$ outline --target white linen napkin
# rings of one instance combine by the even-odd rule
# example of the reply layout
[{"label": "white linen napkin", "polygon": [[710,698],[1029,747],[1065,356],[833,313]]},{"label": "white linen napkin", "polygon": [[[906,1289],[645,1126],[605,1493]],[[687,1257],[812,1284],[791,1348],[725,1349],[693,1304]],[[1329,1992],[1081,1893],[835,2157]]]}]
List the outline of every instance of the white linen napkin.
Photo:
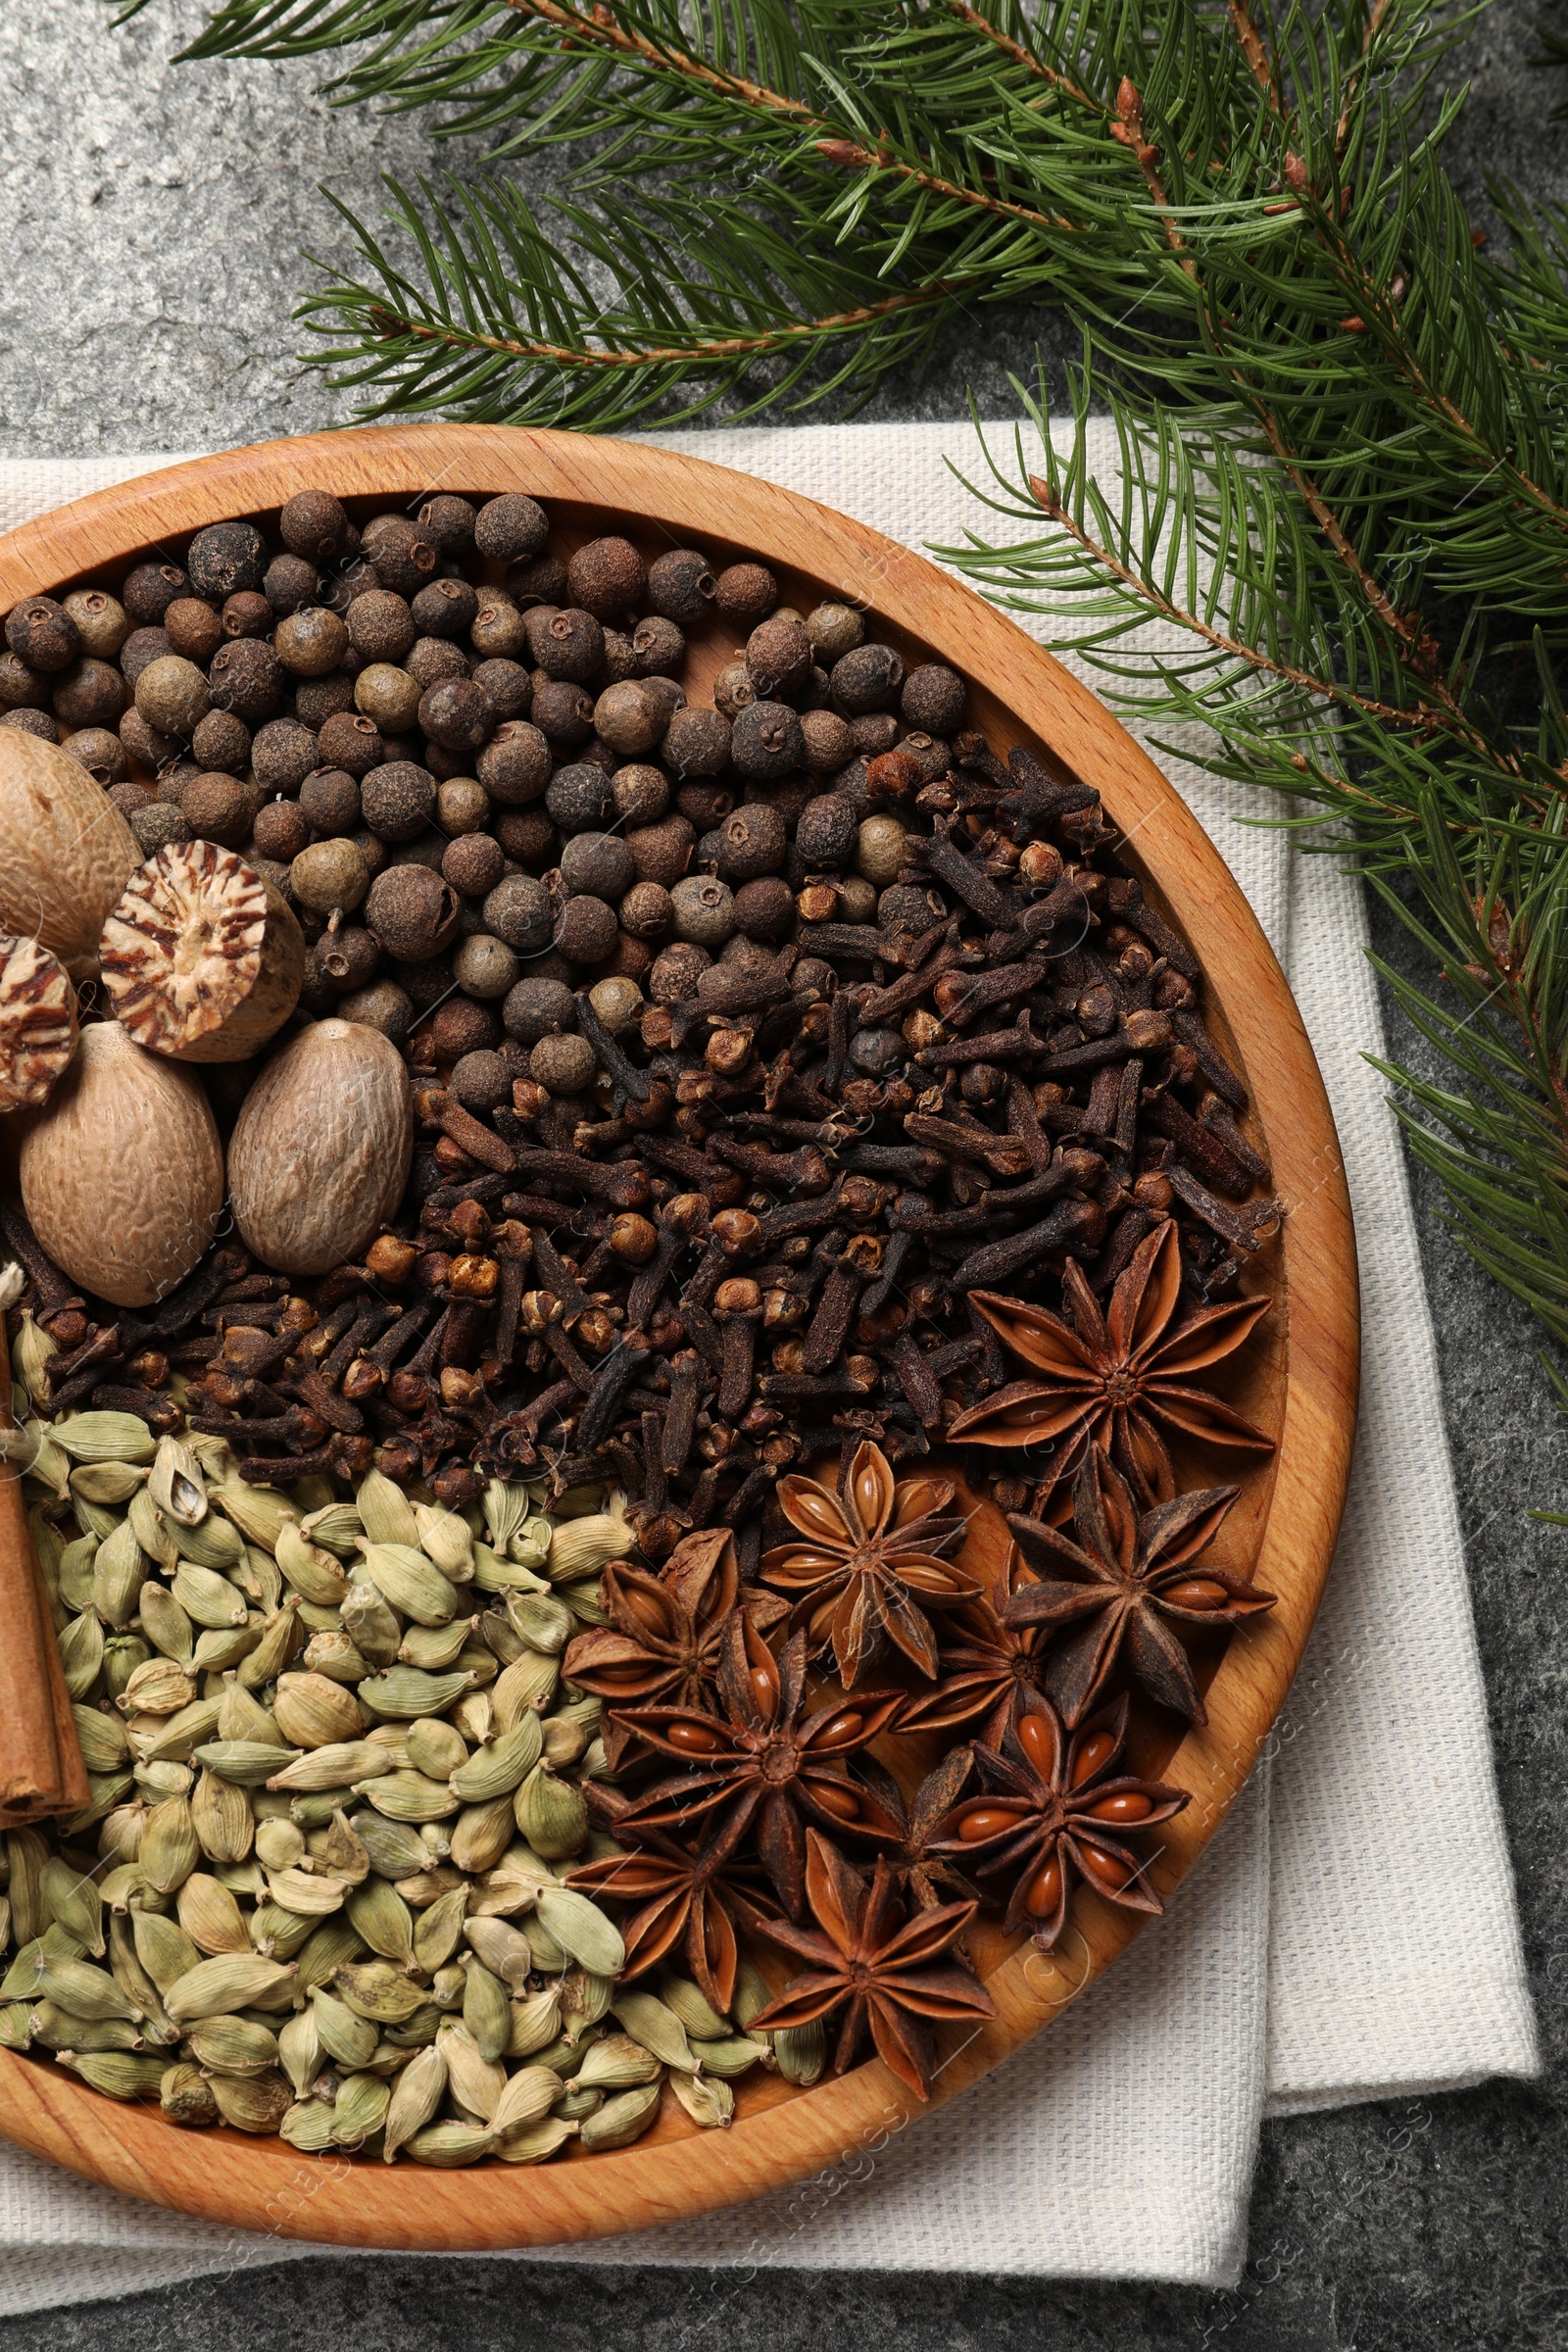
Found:
[{"label": "white linen napkin", "polygon": [[[884,2148],[857,2152],[810,2182],[697,2223],[527,2258],[716,2267],[745,2278],[756,2268],[936,2270],[1234,2283],[1245,2259],[1248,2198],[1261,2117],[1536,2074],[1538,2061],[1439,1396],[1435,1351],[1398,1136],[1366,1054],[1383,1047],[1359,888],[1325,858],[1303,857],[1291,835],[1236,822],[1258,808],[1243,793],[1166,757],[1164,769],[1214,837],[1283,962],[1324,1071],[1355,1210],[1363,1298],[1362,1416],[1344,1532],[1321,1614],[1270,1754],[1161,1922],[1046,2033],[1000,2071]],[[0,2145],[0,2316],[329,2250],[222,2230],[132,2202]],[[665,446],[764,476],[853,514],[910,548],[954,543],[990,521],[943,463],[981,478],[972,429],[957,424],[729,429],[657,436]],[[0,464],[0,527],[172,460],[127,457]],[[1400,1789],[1401,1831],[1389,1837],[1386,1791]],[[1097,459],[1109,476],[1115,448],[1107,430]]]}]

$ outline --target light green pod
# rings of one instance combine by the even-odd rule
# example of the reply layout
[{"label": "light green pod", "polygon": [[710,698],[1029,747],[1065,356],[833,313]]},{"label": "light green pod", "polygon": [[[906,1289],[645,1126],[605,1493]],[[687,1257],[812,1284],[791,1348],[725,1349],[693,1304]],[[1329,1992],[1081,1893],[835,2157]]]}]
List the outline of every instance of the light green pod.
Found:
[{"label": "light green pod", "polygon": [[609,2097],[597,2112],[583,2121],[579,2128],[583,2146],[594,2152],[603,2152],[630,2145],[653,2124],[662,2098],[662,2082],[653,2082]]},{"label": "light green pod", "polygon": [[93,1605],[105,1625],[120,1631],[128,1626],[137,1609],[140,1592],[147,1578],[149,1564],[126,1521],[120,1521],[99,1546],[94,1563]]},{"label": "light green pod", "polygon": [[439,1717],[469,1687],[470,1677],[466,1671],[432,1674],[407,1665],[394,1665],[357,1685],[356,1695],[364,1707],[373,1715],[395,1721],[412,1721],[421,1717]]},{"label": "light green pod", "polygon": [[[196,1625],[211,1629],[230,1629],[246,1624],[249,1612],[246,1597],[235,1584],[212,1567],[181,1559],[174,1572],[170,1590]],[[103,1556],[100,1552],[99,1571],[101,1577]]]},{"label": "light green pod", "polygon": [[334,2105],[322,2099],[312,2098],[295,2103],[289,2107],[278,2126],[279,2137],[301,2153],[321,2154],[335,2144],[336,2113]]},{"label": "light green pod", "polygon": [[341,2082],[333,2110],[333,2137],[336,2145],[351,2149],[358,2147],[383,2125],[390,2101],[389,2084],[371,2072],[350,2075]]}]

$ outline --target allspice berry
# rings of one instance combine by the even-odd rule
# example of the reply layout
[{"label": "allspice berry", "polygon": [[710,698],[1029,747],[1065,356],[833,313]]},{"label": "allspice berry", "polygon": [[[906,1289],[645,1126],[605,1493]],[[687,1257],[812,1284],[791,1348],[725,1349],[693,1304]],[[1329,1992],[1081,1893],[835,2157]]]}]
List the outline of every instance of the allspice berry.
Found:
[{"label": "allspice berry", "polygon": [[355,651],[366,662],[400,662],[415,643],[417,631],[409,603],[402,597],[386,589],[375,588],[354,599],[348,609],[344,625]]},{"label": "allspice berry", "polygon": [[571,991],[559,980],[532,976],[519,979],[509,992],[501,1012],[508,1036],[530,1048],[543,1038],[573,1031],[576,1021],[576,1006]]},{"label": "allspice berry", "polygon": [[905,681],[899,706],[907,724],[936,736],[951,736],[964,725],[966,692],[963,680],[956,671],[944,664],[928,663],[911,668]]},{"label": "allspice berry", "polygon": [[435,573],[439,559],[434,544],[416,523],[404,516],[377,518],[379,525],[372,547],[367,544],[366,551],[383,587],[409,599],[416,595]]},{"label": "allspice berry", "polygon": [[800,722],[805,749],[805,766],[814,775],[835,775],[854,757],[855,745],[849,722],[839,713],[823,709],[803,712]]},{"label": "allspice berry", "polygon": [[470,502],[455,494],[437,493],[420,505],[416,518],[423,533],[449,558],[462,558],[470,552],[474,545],[476,511]]},{"label": "allspice berry", "polygon": [[278,517],[278,531],[285,547],[293,554],[319,564],[328,564],[346,549],[352,528],[346,510],[332,494],[317,488],[298,492],[283,505]]},{"label": "allspice berry", "polygon": [[342,999],[337,1009],[340,1017],[379,1031],[395,1045],[402,1046],[414,1024],[415,1008],[407,993],[391,979],[384,978]]},{"label": "allspice berry", "polygon": [[778,808],[767,803],[750,803],[734,809],[723,821],[718,830],[716,864],[719,877],[733,887],[780,869],[784,862],[789,843],[785,823]]},{"label": "allspice berry", "polygon": [[43,709],[49,701],[50,685],[43,673],[34,671],[17,655],[8,649],[0,649],[0,704],[9,709],[32,708]]},{"label": "allspice berry", "polygon": [[732,722],[716,708],[690,705],[677,710],[669,720],[662,746],[662,759],[677,777],[712,777],[721,774],[730,762],[732,744]]},{"label": "allspice berry", "polygon": [[272,714],[281,699],[285,675],[277,655],[270,643],[241,638],[225,643],[214,657],[207,677],[213,707],[229,711],[251,726]]},{"label": "allspice berry", "polygon": [[198,598],[180,598],[172,603],[165,612],[162,624],[167,634],[171,650],[204,667],[224,641],[220,615],[210,603]]},{"label": "allspice berry", "polygon": [[46,595],[24,600],[14,608],[5,621],[6,645],[34,670],[49,673],[65,669],[80,653],[80,637],[74,622],[62,605]]},{"label": "allspice berry", "polygon": [[212,705],[208,682],[199,668],[185,658],[170,654],[153,661],[141,673],[135,684],[136,709],[150,725],[177,737],[189,737]]},{"label": "allspice berry", "polygon": [[479,509],[474,523],[474,542],[479,554],[492,561],[510,564],[530,559],[542,551],[549,534],[549,519],[543,508],[531,498],[520,494],[505,494],[488,500]]},{"label": "allspice berry", "polygon": [[333,714],[322,722],[318,738],[318,755],[320,765],[343,770],[353,777],[361,777],[372,767],[380,763],[384,756],[383,740],[374,719],[354,708]]},{"label": "allspice berry", "polygon": [[655,960],[648,978],[648,995],[654,1004],[669,1005],[688,1001],[697,995],[701,974],[711,965],[712,957],[707,949],[696,943],[680,940],[665,948]]},{"label": "allspice berry", "polygon": [[77,628],[82,654],[95,659],[112,661],[130,631],[130,620],[122,602],[101,588],[74,591],[64,599],[64,608]]},{"label": "allspice berry", "polygon": [[530,672],[519,663],[503,658],[494,658],[478,662],[472,672],[473,682],[485,692],[498,722],[527,716],[531,702],[532,690]]},{"label": "allspice berry", "polygon": [[472,665],[467,654],[452,640],[436,636],[417,637],[402,664],[415,677],[422,693],[442,680],[468,680]]},{"label": "allspice berry", "polygon": [[127,695],[123,676],[112,663],[83,656],[57,674],[52,695],[52,710],[64,728],[74,730],[85,727],[115,727],[126,707]]},{"label": "allspice berry", "polygon": [[823,794],[808,801],[798,821],[794,847],[803,866],[808,871],[845,864],[855,852],[858,826],[854,804],[841,794]]},{"label": "allspice berry", "polygon": [[532,954],[550,944],[555,911],[544,883],[529,875],[507,876],[488,893],[482,906],[483,927],[520,955]]},{"label": "allspice berry", "polygon": [[127,821],[145,858],[154,858],[160,850],[172,844],[191,842],[195,837],[193,829],[177,807],[159,801],[155,801],[131,813]]},{"label": "allspice berry", "polygon": [[272,610],[265,595],[257,589],[237,592],[223,600],[220,612],[220,620],[224,636],[229,639],[270,637],[274,621]]},{"label": "allspice berry", "polygon": [[804,764],[805,747],[799,716],[786,705],[772,701],[758,701],[741,711],[734,724],[731,747],[732,762],[740,774],[749,779],[764,781],[780,778]]},{"label": "allspice berry", "polygon": [[727,884],[714,875],[696,874],[678,881],[670,893],[676,937],[713,952],[732,936],[735,926],[733,895]]},{"label": "allspice berry", "polygon": [[551,779],[552,758],[549,743],[539,728],[525,720],[503,721],[479,755],[476,764],[476,778],[494,802],[505,808],[521,808],[542,796]]},{"label": "allspice berry", "polygon": [[322,583],[318,568],[307,560],[289,553],[272,558],[263,578],[262,591],[273,612],[281,616],[294,613],[303,607],[321,602]]},{"label": "allspice berry", "polygon": [[687,629],[705,620],[716,595],[717,579],[706,557],[693,549],[675,549],[658,558],[649,570],[646,597],[655,612]]},{"label": "allspice berry", "polygon": [[629,679],[610,685],[598,698],[594,710],[594,726],[599,738],[616,752],[632,758],[655,748],[665,731],[665,714],[660,700],[639,680]]},{"label": "allspice berry", "polygon": [[252,744],[252,766],[258,784],[266,794],[296,794],[307,776],[320,764],[318,740],[313,731],[291,718],[278,718],[259,729]]},{"label": "allspice berry", "polygon": [[318,943],[315,952],[318,968],[327,984],[340,994],[368,986],[374,979],[380,960],[380,953],[369,933],[361,926],[340,925],[329,929]]},{"label": "allspice berry", "polygon": [[207,774],[198,773],[181,791],[179,807],[196,839],[214,842],[226,849],[237,850],[249,839],[252,829],[253,801],[246,787],[236,778],[217,771]]},{"label": "allspice berry", "polygon": [[827,601],[816,607],[807,617],[805,626],[817,659],[829,666],[863,643],[865,631],[864,615],[855,608]]},{"label": "allspice berry", "polygon": [[295,714],[302,723],[318,731],[328,719],[354,710],[354,675],[344,666],[317,678],[296,680],[294,692]]},{"label": "allspice berry", "polygon": [[645,617],[638,622],[631,638],[632,654],[637,674],[646,677],[658,675],[675,676],[685,662],[686,640],[683,632],[671,619],[657,613]]},{"label": "allspice berry", "polygon": [[612,976],[595,983],[589,994],[590,1004],[601,1025],[612,1035],[617,1035],[639,1023],[645,1004],[643,994],[635,982],[624,976]]},{"label": "allspice berry", "polygon": [[198,595],[220,601],[239,591],[260,591],[268,554],[260,531],[250,522],[231,518],[206,527],[192,539],[185,564],[190,580]]},{"label": "allspice berry", "polygon": [[475,753],[484,743],[494,727],[494,713],[484,690],[469,678],[441,678],[424,692],[417,706],[417,723],[430,740],[448,750]]},{"label": "allspice berry", "polygon": [[560,767],[550,782],[545,797],[547,810],[564,835],[602,828],[610,821],[614,807],[612,780],[598,767],[583,761]]},{"label": "allspice berry", "polygon": [[451,1091],[463,1107],[481,1117],[503,1104],[511,1106],[513,1078],[511,1069],[498,1051],[481,1049],[468,1051],[454,1066],[450,1082]]},{"label": "allspice berry", "polygon": [[498,1016],[490,1007],[469,997],[459,995],[448,999],[435,1009],[432,1021],[432,1037],[438,1058],[444,1062],[456,1062],[471,1053],[495,1050],[503,1034]]},{"label": "allspice berry", "polygon": [[298,806],[313,833],[318,837],[348,836],[360,826],[362,819],[360,784],[353,775],[338,767],[319,767],[308,774],[300,784]]},{"label": "allspice berry", "polygon": [[349,636],[344,620],[321,605],[305,607],[279,621],[272,643],[284,667],[295,677],[316,678],[337,669],[349,648]]},{"label": "allspice berry", "polygon": [[720,614],[738,628],[751,630],[767,617],[778,604],[779,594],[776,578],[767,567],[755,562],[742,562],[728,566],[717,576],[714,603]]},{"label": "allspice berry", "polygon": [[249,762],[252,743],[251,730],[229,710],[212,710],[199,723],[192,736],[192,755],[199,766],[206,770],[220,769],[234,773],[241,773]]},{"label": "allspice berry", "polygon": [[633,827],[655,822],[666,812],[669,799],[668,781],[659,766],[633,763],[616,770],[612,780],[612,799],[616,815],[624,826]]},{"label": "allspice berry", "polygon": [[533,871],[541,871],[557,861],[560,840],[556,829],[544,808],[536,806],[525,809],[503,809],[494,818],[494,833],[507,858]]},{"label": "allspice berry", "polygon": [[[148,627],[134,630],[126,641],[120,658],[121,670],[132,694],[141,674],[153,662],[169,655],[172,650],[167,631],[161,627]],[[40,690],[11,699],[41,707],[48,699],[49,688],[43,673],[29,671],[25,672],[29,679],[35,679]]]},{"label": "allspice berry", "polygon": [[415,597],[411,610],[412,619],[417,634],[441,637],[457,637],[470,626],[477,613],[478,596],[473,586],[464,579],[443,577],[432,581]]},{"label": "allspice berry", "polygon": [[594,678],[602,668],[604,657],[604,633],[599,619],[584,610],[569,607],[554,609],[540,607],[528,612],[525,622],[528,645],[534,663],[551,678],[582,683]]},{"label": "allspice berry", "polygon": [[[258,854],[287,865],[309,846],[312,836],[311,822],[297,801],[277,799],[265,803],[256,813],[253,834],[254,847]],[[207,838],[216,838],[203,825],[198,830]]]},{"label": "allspice berry", "polygon": [[105,728],[84,728],[62,738],[61,748],[87,769],[105,787],[117,787],[127,779],[128,763],[124,750],[117,734]]},{"label": "allspice berry", "polygon": [[532,720],[551,743],[573,750],[588,742],[594,731],[594,700],[582,686],[567,681],[545,678],[535,689],[532,701]]},{"label": "allspice berry", "polygon": [[474,778],[458,777],[441,782],[436,797],[436,821],[441,830],[451,838],[478,832],[487,825],[490,814],[489,797]]},{"label": "allspice berry", "polygon": [[475,831],[462,834],[450,841],[441,860],[441,872],[452,887],[466,897],[483,898],[501,882],[505,867],[505,858],[500,843],[487,833]]},{"label": "allspice berry", "polygon": [[299,906],[310,912],[328,916],[338,908],[351,912],[365,898],[369,879],[363,855],[354,841],[346,838],[331,838],[314,844],[295,857],[290,868],[290,887]]},{"label": "allspice berry", "polygon": [[542,553],[532,559],[513,564],[506,574],[505,589],[507,595],[522,612],[536,605],[556,607],[566,603],[569,593],[566,565],[552,554]]},{"label": "allspice berry", "polygon": [[621,835],[585,830],[564,841],[560,867],[566,889],[573,895],[589,895],[614,904],[630,890],[637,876],[632,853]]},{"label": "allspice berry", "polygon": [[777,613],[753,630],[746,648],[747,668],[760,698],[772,700],[797,693],[809,679],[813,666],[812,649],[805,628],[798,620]]},{"label": "allspice berry", "polygon": [[612,535],[588,542],[569,559],[567,566],[567,588],[571,603],[605,621],[633,609],[641,599],[646,581],[645,567],[635,548],[625,538]]},{"label": "allspice berry", "polygon": [[673,926],[674,912],[669,892],[661,884],[650,881],[637,881],[620,900],[617,910],[620,927],[633,938],[655,940],[664,937]]},{"label": "allspice berry", "polygon": [[469,627],[469,642],[481,660],[497,658],[521,660],[527,653],[528,644],[524,613],[517,603],[494,590],[480,590],[476,616]]},{"label": "allspice berry", "polygon": [[417,863],[388,867],[374,879],[367,901],[367,924],[382,949],[401,961],[416,962],[441,954],[458,931],[461,911],[456,892],[440,875]]},{"label": "allspice berry", "polygon": [[360,797],[364,823],[381,840],[391,843],[413,842],[429,824],[435,807],[436,785],[428,770],[413,761],[391,761],[371,770],[362,781]]},{"label": "allspice berry", "polygon": [[592,1046],[578,1034],[563,1034],[543,1038],[532,1049],[529,1061],[529,1076],[552,1095],[581,1093],[593,1084],[597,1062]]},{"label": "allspice berry", "polygon": [[613,908],[596,896],[585,895],[567,899],[555,927],[553,944],[571,963],[590,964],[601,962],[614,951],[618,928]]},{"label": "allspice berry", "polygon": [[460,986],[468,996],[488,1002],[505,998],[516,982],[520,966],[517,955],[502,941],[489,933],[472,933],[461,942],[453,956],[454,974]]},{"label": "allspice berry", "polygon": [[172,564],[147,563],[133,568],[121,587],[121,602],[132,628],[159,625],[169,606],[177,599],[189,595],[191,584],[185,570]]},{"label": "allspice berry", "polygon": [[657,882],[669,890],[686,873],[697,836],[691,822],[679,813],[671,813],[658,822],[628,830],[626,838],[640,879]]},{"label": "allspice berry", "polygon": [[399,734],[414,728],[422,690],[407,670],[378,661],[361,671],[356,681],[355,694],[358,710],[372,719],[383,736]]},{"label": "allspice berry", "polygon": [[[177,740],[151,727],[133,707],[123,714],[118,730],[119,738],[131,763],[155,774],[164,762],[172,758],[177,748]],[[18,716],[18,711],[8,713],[8,719]]]},{"label": "allspice berry", "polygon": [[894,883],[902,866],[906,862],[907,830],[899,819],[890,815],[873,815],[862,821],[858,828],[856,862],[859,874],[879,891]]},{"label": "allspice berry", "polygon": [[734,894],[734,913],[737,933],[749,940],[769,943],[781,942],[791,931],[795,917],[795,903],[787,881],[781,874],[769,874],[746,882]]},{"label": "allspice berry", "polygon": [[832,694],[841,709],[853,718],[856,714],[891,709],[904,683],[905,666],[901,657],[889,646],[865,643],[844,656],[832,665],[830,681]]}]

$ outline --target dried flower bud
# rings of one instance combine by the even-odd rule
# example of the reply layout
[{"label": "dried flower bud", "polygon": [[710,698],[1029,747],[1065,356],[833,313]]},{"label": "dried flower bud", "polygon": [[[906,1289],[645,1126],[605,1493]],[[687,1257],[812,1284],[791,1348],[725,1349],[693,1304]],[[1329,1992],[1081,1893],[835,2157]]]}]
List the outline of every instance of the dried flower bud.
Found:
[{"label": "dried flower bud", "polygon": [[749,1029],[716,1029],[710,1038],[705,1053],[705,1060],[709,1069],[717,1075],[731,1077],[736,1075],[747,1066],[753,1055],[753,1039]]},{"label": "dried flower bud", "polygon": [[1126,1019],[1126,1031],[1136,1053],[1141,1054],[1158,1051],[1170,1044],[1172,1032],[1168,1014],[1162,1010],[1150,1009],[1130,1011]]},{"label": "dried flower bud", "polygon": [[419,1253],[413,1245],[392,1234],[385,1234],[378,1237],[367,1253],[366,1264],[368,1270],[378,1281],[396,1286],[406,1281]]},{"label": "dried flower bud", "polygon": [[455,1258],[450,1279],[450,1288],[455,1297],[475,1299],[488,1299],[495,1292],[499,1270],[495,1260],[487,1256],[466,1253]]},{"label": "dried flower bud", "polygon": [[561,1301],[552,1292],[540,1289],[523,1294],[519,1311],[522,1327],[531,1334],[539,1334],[561,1320],[564,1309]]},{"label": "dried flower bud", "polygon": [[761,1308],[762,1295],[758,1284],[749,1278],[729,1278],[719,1285],[714,1297],[714,1307],[720,1314],[750,1314],[758,1312]]},{"label": "dried flower bud", "polygon": [[440,1379],[440,1391],[443,1403],[451,1407],[461,1407],[473,1403],[482,1394],[482,1381],[477,1373],[450,1366],[443,1369]]},{"label": "dried flower bud", "polygon": [[649,1219],[634,1213],[624,1213],[613,1217],[607,1231],[606,1239],[612,1253],[625,1263],[639,1266],[647,1263],[654,1253],[658,1240],[657,1229]]},{"label": "dried flower bud", "polygon": [[750,1211],[739,1209],[724,1209],[712,1219],[711,1234],[726,1256],[735,1257],[754,1250],[760,1241],[761,1229],[760,1219]]}]

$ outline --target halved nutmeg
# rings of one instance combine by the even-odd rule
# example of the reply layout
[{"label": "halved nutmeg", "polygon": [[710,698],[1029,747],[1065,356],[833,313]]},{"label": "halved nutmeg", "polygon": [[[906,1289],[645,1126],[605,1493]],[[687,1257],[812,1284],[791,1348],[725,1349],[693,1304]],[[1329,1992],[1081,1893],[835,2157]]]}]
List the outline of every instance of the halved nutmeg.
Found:
[{"label": "halved nutmeg", "polygon": [[110,1007],[136,1043],[151,1051],[186,1061],[233,1061],[249,1057],[270,1039],[294,1010],[303,985],[306,951],[298,921],[272,884],[229,850],[199,840],[167,845],[133,873],[104,927],[99,959]]},{"label": "halved nutmeg", "polygon": [[74,988],[59,960],[35,939],[0,935],[0,1112],[42,1105],[77,1049],[78,1030]]}]

